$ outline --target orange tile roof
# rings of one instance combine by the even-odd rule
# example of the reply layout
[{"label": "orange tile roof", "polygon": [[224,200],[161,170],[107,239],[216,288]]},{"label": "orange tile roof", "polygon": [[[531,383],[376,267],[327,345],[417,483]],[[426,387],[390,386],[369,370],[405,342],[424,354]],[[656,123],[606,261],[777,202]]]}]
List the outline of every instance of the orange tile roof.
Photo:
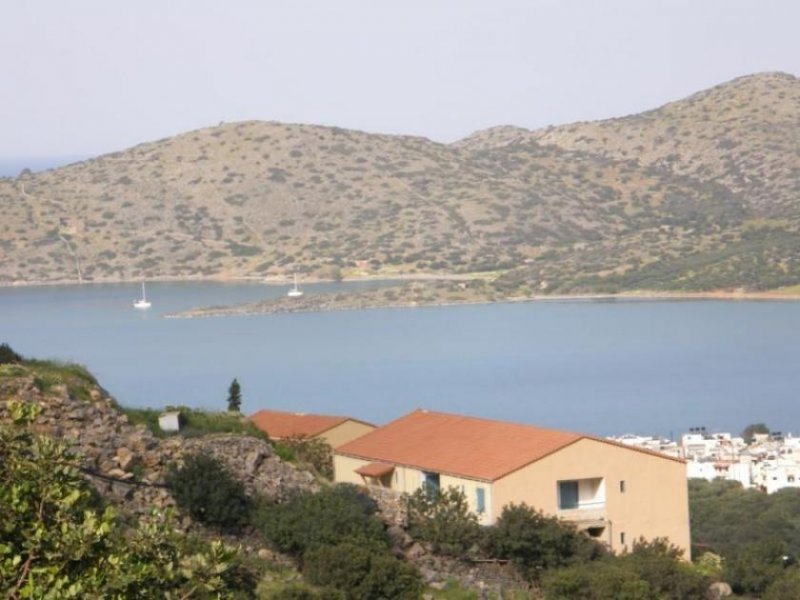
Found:
[{"label": "orange tile roof", "polygon": [[368,477],[382,477],[391,473],[395,470],[395,465],[390,463],[374,462],[363,466],[355,470],[355,472]]},{"label": "orange tile roof", "polygon": [[417,410],[336,449],[336,453],[378,462],[386,462],[414,467],[424,470],[489,481],[494,481],[581,439],[590,439],[672,460],[669,456],[645,450],[641,450],[588,435],[519,424],[423,410]]},{"label": "orange tile roof", "polygon": [[365,423],[364,422],[342,416],[334,416],[266,410],[261,410],[249,417],[256,427],[267,433],[271,438],[278,439],[293,437],[313,437],[319,435],[340,424],[349,420]]},{"label": "orange tile roof", "polygon": [[337,453],[378,461],[406,465],[443,473],[453,474],[490,481],[502,476],[580,439],[581,435],[572,433],[517,424],[422,410],[417,410],[338,448]]}]

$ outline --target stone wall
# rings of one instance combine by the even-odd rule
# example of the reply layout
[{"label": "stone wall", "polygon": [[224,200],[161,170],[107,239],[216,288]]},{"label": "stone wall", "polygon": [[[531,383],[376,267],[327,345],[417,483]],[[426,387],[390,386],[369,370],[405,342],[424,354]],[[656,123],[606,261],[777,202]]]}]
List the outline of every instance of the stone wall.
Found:
[{"label": "stone wall", "polygon": [[[200,452],[207,452],[223,461],[249,492],[278,500],[299,489],[318,489],[318,484],[310,473],[299,470],[277,457],[269,443],[250,436],[223,434],[192,438],[177,436],[158,438],[144,425],[132,425],[116,407],[113,400],[99,387],[91,389],[91,401],[71,397],[65,386],[52,386],[45,395],[37,389],[30,376],[4,380],[0,386],[0,400],[19,399],[37,403],[42,410],[33,427],[36,431],[71,443],[87,476],[100,492],[129,514],[147,514],[153,509],[164,509],[175,504],[163,483],[169,464],[181,462],[184,456]],[[7,418],[6,403],[0,401],[0,421]]]}]

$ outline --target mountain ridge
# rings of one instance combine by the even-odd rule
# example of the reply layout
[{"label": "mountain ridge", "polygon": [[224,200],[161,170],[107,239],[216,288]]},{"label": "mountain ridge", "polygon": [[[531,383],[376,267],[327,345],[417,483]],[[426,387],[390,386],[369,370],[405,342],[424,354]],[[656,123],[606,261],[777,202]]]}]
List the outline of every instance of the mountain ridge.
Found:
[{"label": "mountain ridge", "polygon": [[800,283],[800,255],[792,240],[800,227],[800,80],[790,74],[770,73],[741,77],[646,112],[613,119],[529,130],[509,125],[482,130],[448,145],[422,137],[370,133],[327,126],[246,121],[203,128],[40,173],[0,179],[0,198],[6,218],[0,226],[0,285],[26,282],[115,281],[150,278],[281,277],[296,271],[313,278],[495,272],[500,288],[517,293],[605,292],[638,289],[770,289]]}]

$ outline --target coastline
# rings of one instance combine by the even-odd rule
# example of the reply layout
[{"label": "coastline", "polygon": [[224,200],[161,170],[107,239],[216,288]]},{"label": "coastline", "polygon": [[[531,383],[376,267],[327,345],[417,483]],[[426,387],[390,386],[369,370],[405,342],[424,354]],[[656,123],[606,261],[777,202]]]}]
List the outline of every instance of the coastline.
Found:
[{"label": "coastline", "polygon": [[[221,306],[201,307],[163,315],[164,318],[205,318],[312,312],[327,312],[361,310],[423,308],[499,304],[592,302],[603,303],[627,302],[734,301],[791,302],[800,301],[800,295],[791,295],[770,293],[716,292],[681,293],[640,291],[610,294],[541,295],[497,297],[481,296],[456,299],[447,297],[429,298],[421,301],[409,295],[408,299],[398,299],[396,292],[390,299],[379,295],[389,290],[403,292],[404,288],[391,287],[381,290],[373,290],[351,294],[343,293],[332,293],[310,294],[300,299],[278,297],[254,303]],[[435,288],[422,291],[442,291]]]},{"label": "coastline", "polygon": [[[701,301],[705,300],[791,302],[800,301],[800,289],[768,290],[770,291],[720,290],[696,292],[680,291],[634,290],[614,294],[602,293],[568,294],[536,294],[528,296],[482,297],[461,300],[433,299],[426,301],[380,301],[363,297],[363,292],[351,294],[338,293],[339,301],[324,305],[306,302],[289,304],[279,298],[257,303],[196,308],[178,313],[164,315],[165,318],[195,318],[217,316],[244,316],[254,314],[269,314],[291,312],[325,312],[332,311],[401,308],[436,307],[505,303],[554,302],[625,302],[648,301]],[[353,283],[373,281],[396,282],[400,285],[418,284],[435,286],[461,282],[476,281],[488,282],[488,278],[480,279],[473,274],[437,274],[431,273],[403,274],[382,274],[345,277],[335,283]],[[159,276],[147,278],[146,282],[183,283],[249,283],[270,286],[286,286],[292,283],[292,277],[228,276]],[[141,279],[108,279],[79,283],[73,280],[0,282],[0,290],[5,289],[87,285],[129,285],[141,283]],[[316,277],[310,277],[303,280],[304,284],[331,283],[335,280]],[[311,294],[305,298],[326,300],[331,296],[324,294]],[[354,302],[341,301],[344,295]]]}]

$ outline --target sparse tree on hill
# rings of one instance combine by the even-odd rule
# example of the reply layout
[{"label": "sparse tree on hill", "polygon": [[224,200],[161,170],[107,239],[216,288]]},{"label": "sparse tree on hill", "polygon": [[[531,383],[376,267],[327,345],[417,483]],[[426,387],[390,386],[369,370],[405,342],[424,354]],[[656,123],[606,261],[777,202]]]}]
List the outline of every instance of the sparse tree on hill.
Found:
[{"label": "sparse tree on hill", "polygon": [[228,410],[232,412],[240,412],[242,399],[241,394],[241,387],[236,378],[235,377],[229,386],[227,404],[228,402]]}]

